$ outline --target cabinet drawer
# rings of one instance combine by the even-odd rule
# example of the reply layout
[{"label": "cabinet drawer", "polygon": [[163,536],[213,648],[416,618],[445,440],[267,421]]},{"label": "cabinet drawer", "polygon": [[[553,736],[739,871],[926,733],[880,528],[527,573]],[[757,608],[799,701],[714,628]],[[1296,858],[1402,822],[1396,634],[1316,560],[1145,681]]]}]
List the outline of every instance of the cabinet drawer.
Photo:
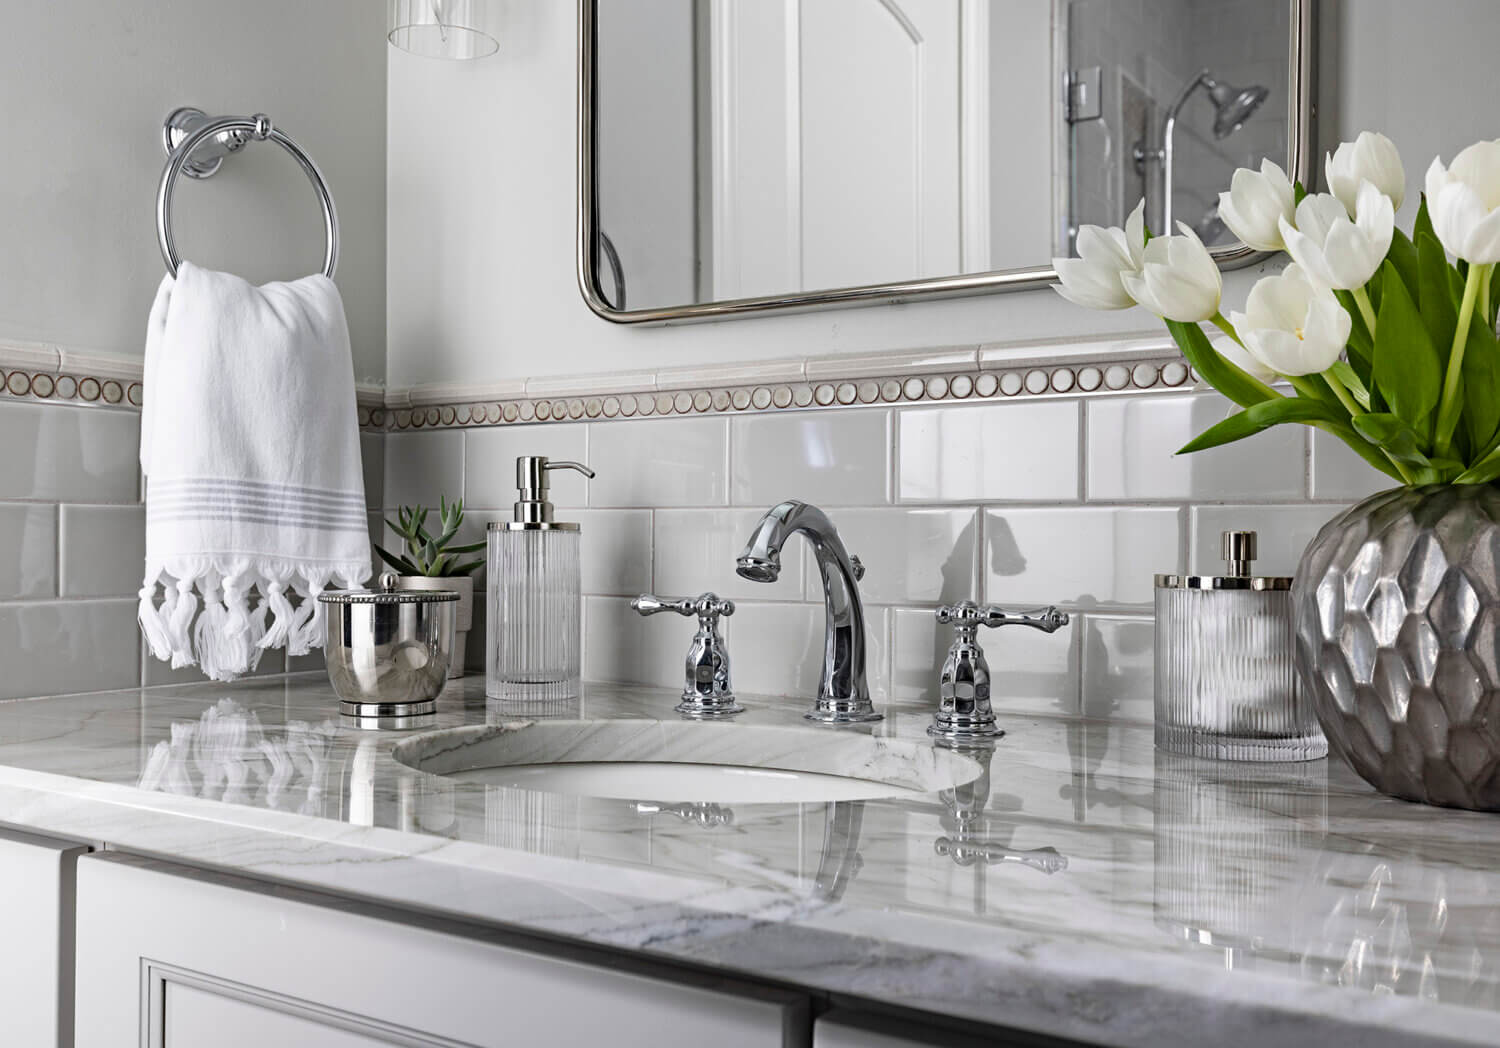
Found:
[{"label": "cabinet drawer", "polygon": [[719,1048],[777,1048],[808,1043],[809,1002],[792,992],[752,987],[708,988],[422,927],[294,891],[275,890],[110,852],[78,863],[78,950],[77,1045],[81,1048],[193,1048],[241,1043],[213,1031],[233,1030],[247,1045],[566,1045],[659,1048],[662,1043],[703,1043]]},{"label": "cabinet drawer", "polygon": [[75,863],[87,846],[0,828],[0,926],[4,935],[4,948],[0,953],[0,1023],[6,1045],[72,1045],[73,977],[73,896]]}]

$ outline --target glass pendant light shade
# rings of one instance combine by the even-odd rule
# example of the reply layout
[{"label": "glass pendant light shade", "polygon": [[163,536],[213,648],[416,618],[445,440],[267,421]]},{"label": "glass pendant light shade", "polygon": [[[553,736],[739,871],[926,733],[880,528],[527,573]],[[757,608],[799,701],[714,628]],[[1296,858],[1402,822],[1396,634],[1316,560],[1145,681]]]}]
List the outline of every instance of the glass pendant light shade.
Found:
[{"label": "glass pendant light shade", "polygon": [[398,48],[425,57],[456,59],[481,58],[495,53],[499,46],[493,22],[492,4],[484,0],[389,0],[389,42]]}]

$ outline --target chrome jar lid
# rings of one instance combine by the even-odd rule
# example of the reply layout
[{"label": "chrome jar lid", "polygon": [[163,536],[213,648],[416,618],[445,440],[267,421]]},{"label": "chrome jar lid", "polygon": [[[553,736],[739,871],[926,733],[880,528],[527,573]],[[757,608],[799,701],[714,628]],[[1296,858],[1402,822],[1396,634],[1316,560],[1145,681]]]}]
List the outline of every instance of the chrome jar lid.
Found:
[{"label": "chrome jar lid", "polygon": [[415,604],[453,602],[459,600],[459,593],[449,590],[397,590],[398,576],[387,571],[380,576],[379,589],[328,591],[317,594],[319,602],[329,604]]},{"label": "chrome jar lid", "polygon": [[1221,536],[1222,557],[1227,562],[1228,574],[1220,576],[1165,574],[1155,574],[1155,587],[1161,589],[1279,591],[1290,590],[1293,579],[1289,576],[1255,576],[1250,574],[1251,565],[1258,553],[1258,539],[1256,531],[1224,531]]}]

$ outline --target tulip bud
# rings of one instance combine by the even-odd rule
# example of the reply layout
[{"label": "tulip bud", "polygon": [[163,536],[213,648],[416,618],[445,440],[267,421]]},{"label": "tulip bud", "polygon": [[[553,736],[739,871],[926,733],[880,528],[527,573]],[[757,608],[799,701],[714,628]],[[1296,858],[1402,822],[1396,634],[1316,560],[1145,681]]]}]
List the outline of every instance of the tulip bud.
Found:
[{"label": "tulip bud", "polygon": [[1180,322],[1197,322],[1211,319],[1218,314],[1222,290],[1222,278],[1218,267],[1208,250],[1193,230],[1184,223],[1179,223],[1181,235],[1158,237],[1150,241],[1145,247],[1143,264],[1139,273],[1123,273],[1120,278],[1126,290],[1136,302],[1161,317]]},{"label": "tulip bud", "polygon": [[1294,215],[1294,189],[1288,177],[1281,167],[1269,159],[1262,159],[1259,173],[1244,167],[1235,171],[1231,184],[1231,190],[1219,195],[1219,215],[1229,229],[1244,243],[1259,250],[1280,252],[1285,246],[1279,227],[1279,219],[1292,220]]},{"label": "tulip bud", "polygon": [[1121,274],[1140,270],[1145,243],[1143,201],[1130,213],[1125,228],[1082,225],[1076,237],[1079,258],[1054,258],[1052,262],[1060,281],[1056,291],[1076,304],[1092,309],[1111,310],[1130,308],[1136,304],[1121,282]]},{"label": "tulip bud", "polygon": [[1426,175],[1427,204],[1434,229],[1445,250],[1459,258],[1474,264],[1487,264],[1500,261],[1500,140],[1476,142],[1456,155],[1450,168],[1444,168],[1440,158],[1435,158]]},{"label": "tulip bud", "polygon": [[1350,217],[1356,214],[1358,192],[1362,182],[1368,181],[1392,201],[1393,210],[1401,208],[1405,191],[1405,174],[1397,147],[1389,138],[1377,132],[1363,131],[1354,142],[1341,143],[1334,153],[1325,157],[1325,173],[1330,192],[1342,203]]}]

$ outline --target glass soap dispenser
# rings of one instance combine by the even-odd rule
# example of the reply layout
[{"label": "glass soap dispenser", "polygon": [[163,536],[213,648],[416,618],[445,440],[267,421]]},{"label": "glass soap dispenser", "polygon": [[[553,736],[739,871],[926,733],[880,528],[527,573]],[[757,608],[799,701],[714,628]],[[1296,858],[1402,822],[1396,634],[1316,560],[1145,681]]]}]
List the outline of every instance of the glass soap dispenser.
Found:
[{"label": "glass soap dispenser", "polygon": [[554,521],[554,506],[548,498],[549,471],[571,468],[592,479],[594,472],[585,465],[570,461],[550,461],[546,456],[521,456],[516,459],[516,480],[519,494],[512,521],[491,522],[487,531],[487,658],[486,693],[489,698],[517,702],[549,702],[577,697],[581,674],[581,614],[580,527],[578,523]]}]

